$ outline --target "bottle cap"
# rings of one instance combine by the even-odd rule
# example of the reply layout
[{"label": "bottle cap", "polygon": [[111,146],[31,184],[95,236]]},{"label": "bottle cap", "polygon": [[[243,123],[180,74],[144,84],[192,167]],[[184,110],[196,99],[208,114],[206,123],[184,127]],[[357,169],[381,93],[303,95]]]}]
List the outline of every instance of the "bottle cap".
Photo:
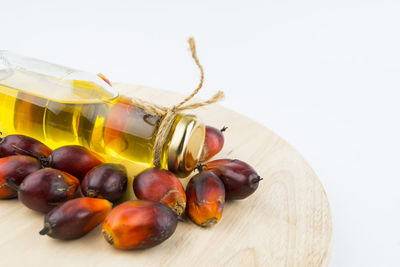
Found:
[{"label": "bottle cap", "polygon": [[187,176],[198,164],[203,147],[205,136],[205,127],[203,123],[200,123],[197,117],[193,115],[178,115],[175,122],[172,127],[170,133],[173,133],[170,140],[167,152],[167,156],[168,170],[174,172],[177,176],[182,177]]}]

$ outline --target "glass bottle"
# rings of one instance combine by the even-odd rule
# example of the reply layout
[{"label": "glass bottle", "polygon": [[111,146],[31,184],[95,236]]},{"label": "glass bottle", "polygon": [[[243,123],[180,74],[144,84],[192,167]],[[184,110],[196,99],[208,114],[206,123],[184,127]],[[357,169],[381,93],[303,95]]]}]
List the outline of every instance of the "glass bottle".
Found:
[{"label": "glass bottle", "polygon": [[[3,135],[14,134],[24,134],[37,139],[54,149],[63,145],[78,144],[109,157],[131,162],[144,168],[151,167],[153,160],[153,147],[159,124],[162,117],[150,115],[144,110],[135,106],[130,97],[122,95],[96,75],[81,71],[31,58],[21,57],[6,51],[0,51],[0,130]],[[172,171],[183,177],[191,172],[197,164],[204,140],[205,131],[204,126],[194,115],[178,114],[173,121],[164,142],[160,157],[161,167]]]}]

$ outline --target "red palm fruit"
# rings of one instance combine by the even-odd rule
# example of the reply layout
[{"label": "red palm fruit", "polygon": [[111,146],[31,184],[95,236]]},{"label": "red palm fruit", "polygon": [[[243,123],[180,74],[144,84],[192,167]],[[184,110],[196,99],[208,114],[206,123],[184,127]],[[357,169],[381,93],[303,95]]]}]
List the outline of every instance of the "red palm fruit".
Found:
[{"label": "red palm fruit", "polygon": [[31,156],[37,158],[45,158],[49,156],[52,151],[51,149],[39,141],[33,138],[23,135],[9,135],[0,139],[0,157],[5,157],[13,155],[26,155]]},{"label": "red palm fruit", "polygon": [[53,238],[66,240],[79,238],[94,228],[102,222],[110,211],[111,211],[112,205],[108,200],[84,197],[70,200],[56,207],[46,214],[44,221],[44,228],[39,232],[42,236],[46,234]]},{"label": "red palm fruit", "polygon": [[158,202],[145,200],[134,200],[125,202],[119,205],[112,210],[105,219],[102,225],[102,232],[107,242],[119,249],[140,249],[153,247],[161,243],[170,237],[175,231],[177,224],[177,216],[170,208],[165,205]]},{"label": "red palm fruit", "polygon": [[89,197],[106,199],[110,201],[116,201],[120,200],[126,191],[127,187],[127,171],[126,167],[120,164],[106,163],[93,168],[87,173],[82,181],[81,186],[81,190],[83,195]]},{"label": "red palm fruit", "polygon": [[111,86],[112,86],[112,85],[108,78],[104,77],[106,76],[100,73],[98,73],[97,76],[99,77],[104,81]]},{"label": "red palm fruit", "polygon": [[226,195],[226,199],[243,199],[255,192],[258,187],[259,183],[262,179],[252,167],[248,164],[240,160],[234,159],[221,159],[205,163],[203,167],[204,170],[207,170],[212,172],[219,177],[225,186]]},{"label": "red palm fruit", "polygon": [[34,172],[26,176],[19,187],[7,179],[8,185],[18,190],[18,196],[20,201],[29,208],[37,211],[47,213],[56,206],[70,199],[74,198],[76,191],[79,186],[79,180],[70,174],[54,169],[46,168]]},{"label": "red palm fruit", "polygon": [[224,127],[220,130],[211,126],[206,126],[205,137],[205,139],[203,149],[200,158],[200,162],[203,162],[208,160],[222,150],[224,143],[224,137],[223,133],[227,128],[228,127]]},{"label": "red palm fruit", "polygon": [[81,181],[84,177],[88,171],[97,166],[104,163],[105,161],[102,157],[95,153],[82,146],[76,145],[68,145],[56,149],[52,152],[48,158],[42,160],[42,165],[57,169],[71,174],[77,178]]},{"label": "red palm fruit", "polygon": [[193,176],[189,182],[186,189],[187,201],[187,212],[192,221],[199,225],[204,227],[211,226],[219,222],[221,218],[225,201],[225,192],[224,185],[216,175],[208,171],[201,171],[201,172]]},{"label": "red palm fruit", "polygon": [[168,206],[179,216],[184,212],[186,205],[186,197],[184,189],[181,183],[177,177],[170,171],[157,168],[152,168],[144,171],[137,176],[135,178],[133,182],[133,189],[137,198],[143,200],[150,200],[157,201]]},{"label": "red palm fruit", "polygon": [[16,155],[3,158],[0,158],[0,199],[4,199],[13,198],[17,197],[18,193],[16,190],[8,186],[7,183],[6,178],[10,179],[15,185],[19,186],[25,177],[30,174],[40,169],[40,162],[36,159],[32,157],[23,155]]}]

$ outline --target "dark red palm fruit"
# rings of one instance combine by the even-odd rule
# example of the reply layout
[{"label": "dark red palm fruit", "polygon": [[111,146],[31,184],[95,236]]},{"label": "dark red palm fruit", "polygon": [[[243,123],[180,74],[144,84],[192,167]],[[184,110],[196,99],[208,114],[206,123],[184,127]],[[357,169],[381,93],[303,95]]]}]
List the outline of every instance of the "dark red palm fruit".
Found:
[{"label": "dark red palm fruit", "polygon": [[105,82],[111,86],[112,86],[112,85],[109,79],[105,77],[106,76],[100,73],[98,73],[97,76],[103,80]]},{"label": "dark red palm fruit", "polygon": [[22,155],[15,155],[13,156],[9,156],[4,158],[0,158],[0,199],[4,199],[13,198],[17,197],[18,193],[16,190],[8,186],[7,183],[6,178],[12,181],[15,185],[19,186],[25,177],[30,174],[40,169],[41,166],[39,161],[33,157]]},{"label": "dark red palm fruit", "polygon": [[214,173],[207,171],[199,171],[201,172],[193,176],[189,182],[186,189],[187,201],[187,213],[191,220],[197,224],[204,227],[211,226],[218,223],[221,219],[225,200],[225,192],[224,185],[218,177]]},{"label": "dark red palm fruit", "polygon": [[33,210],[46,213],[48,212],[56,206],[70,199],[74,198],[76,191],[79,186],[79,180],[70,174],[51,168],[46,168],[34,172],[24,178],[20,186],[18,192],[19,199],[24,205]]},{"label": "dark red palm fruit", "polygon": [[127,188],[127,171],[126,167],[120,164],[106,163],[93,168],[87,173],[81,183],[81,190],[83,195],[89,197],[106,199],[113,202],[117,201],[121,199],[125,193]]},{"label": "dark red palm fruit", "polygon": [[23,135],[9,135],[0,139],[0,157],[5,157],[13,155],[26,155],[31,156],[37,158],[45,158],[49,156],[52,151],[51,149],[41,142],[33,138]]},{"label": "dark red palm fruit", "polygon": [[144,171],[137,176],[135,178],[133,182],[133,189],[137,198],[143,200],[150,200],[157,201],[168,206],[179,216],[185,211],[186,203],[186,197],[184,189],[181,183],[177,177],[170,171],[157,168],[151,168]]},{"label": "dark red palm fruit", "polygon": [[223,149],[224,142],[224,137],[223,133],[227,128],[228,127],[224,127],[220,130],[214,127],[210,126],[206,126],[205,137],[205,139],[203,149],[200,158],[200,162],[202,162],[206,161],[210,159]]},{"label": "dark red palm fruit", "polygon": [[216,160],[205,163],[203,169],[210,171],[217,175],[225,185],[226,199],[230,199],[234,200],[243,199],[255,192],[258,187],[259,183],[262,179],[252,167],[248,164],[240,160],[234,159],[219,159],[221,160]]},{"label": "dark red palm fruit", "polygon": [[121,249],[141,249],[153,247],[167,240],[175,231],[177,224],[177,215],[167,206],[158,202],[146,200],[136,200],[125,202],[115,207],[108,215],[105,219],[102,225],[102,231],[106,241],[115,247]]},{"label": "dark red palm fruit", "polygon": [[101,164],[105,163],[105,160],[99,155],[93,152],[82,146],[76,145],[68,145],[55,149],[50,155],[47,159],[42,160],[42,164],[46,166],[66,172],[73,175],[81,181],[87,173],[93,168]]},{"label": "dark red palm fruit", "polygon": [[90,231],[102,222],[110,211],[111,211],[112,205],[108,200],[102,199],[82,197],[83,198],[72,199],[56,207],[46,214],[44,221],[44,228],[39,233],[42,235],[47,235],[53,238],[67,240],[79,238]]}]

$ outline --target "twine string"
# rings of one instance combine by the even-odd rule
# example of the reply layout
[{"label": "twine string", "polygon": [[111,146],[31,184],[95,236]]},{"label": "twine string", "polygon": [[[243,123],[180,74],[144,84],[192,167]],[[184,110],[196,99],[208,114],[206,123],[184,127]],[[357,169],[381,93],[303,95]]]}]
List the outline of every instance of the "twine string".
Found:
[{"label": "twine string", "polygon": [[204,70],[197,56],[196,47],[195,43],[194,38],[190,37],[188,40],[192,56],[196,64],[200,71],[200,80],[198,86],[193,91],[190,95],[185,98],[179,103],[170,107],[166,107],[162,106],[146,101],[142,99],[132,99],[134,106],[142,109],[152,116],[157,115],[161,117],[161,120],[157,132],[153,149],[154,152],[153,157],[153,164],[157,167],[161,167],[160,157],[162,148],[166,137],[168,133],[176,114],[186,110],[191,110],[218,102],[224,98],[224,94],[221,90],[216,93],[209,99],[205,101],[200,101],[188,104],[186,103],[189,101],[199,92],[203,85],[204,81]]}]

